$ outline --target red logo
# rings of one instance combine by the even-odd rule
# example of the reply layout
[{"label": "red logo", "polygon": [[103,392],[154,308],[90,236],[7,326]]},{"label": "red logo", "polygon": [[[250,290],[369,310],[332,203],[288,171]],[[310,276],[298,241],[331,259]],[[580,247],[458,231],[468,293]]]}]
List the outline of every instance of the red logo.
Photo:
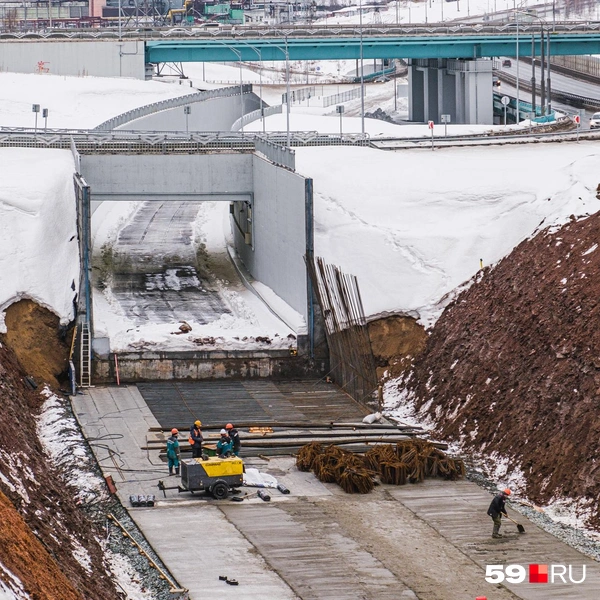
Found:
[{"label": "red logo", "polygon": [[548,565],[544,564],[529,564],[529,583],[548,583]]}]

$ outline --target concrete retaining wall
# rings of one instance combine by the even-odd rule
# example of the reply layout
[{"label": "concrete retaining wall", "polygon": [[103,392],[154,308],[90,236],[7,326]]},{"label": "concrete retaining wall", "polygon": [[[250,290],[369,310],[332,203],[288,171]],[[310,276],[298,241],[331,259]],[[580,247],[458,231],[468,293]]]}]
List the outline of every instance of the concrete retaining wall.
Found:
[{"label": "concrete retaining wall", "polygon": [[[326,361],[309,362],[302,356],[292,356],[286,351],[272,351],[264,352],[221,352],[201,353],[195,352],[165,353],[126,353],[118,355],[119,377],[121,383],[132,383],[153,380],[185,380],[237,378],[261,378],[266,377],[299,378],[310,376],[321,376],[325,373]],[[96,384],[108,384],[116,382],[114,357],[94,359],[92,380]]]},{"label": "concrete retaining wall", "polygon": [[253,93],[246,93],[241,96],[222,97],[190,103],[191,110],[189,116],[184,113],[183,107],[178,107],[166,110],[131,121],[117,128],[118,129],[141,131],[230,131],[234,123],[244,114],[255,111],[260,105],[259,98]]},{"label": "concrete retaining wall", "polygon": [[253,230],[252,246],[244,243],[243,232],[233,227],[236,248],[244,265],[254,277],[272,289],[300,314],[307,318],[307,293],[304,257],[306,252],[305,205],[305,178],[298,174],[275,166],[260,156],[254,154],[253,161],[254,199],[252,216]]},{"label": "concrete retaining wall", "polygon": [[143,42],[110,40],[78,42],[74,41],[37,41],[3,40],[0,44],[0,71],[8,71],[20,73],[49,73],[57,75],[82,76],[145,78],[145,59]]}]

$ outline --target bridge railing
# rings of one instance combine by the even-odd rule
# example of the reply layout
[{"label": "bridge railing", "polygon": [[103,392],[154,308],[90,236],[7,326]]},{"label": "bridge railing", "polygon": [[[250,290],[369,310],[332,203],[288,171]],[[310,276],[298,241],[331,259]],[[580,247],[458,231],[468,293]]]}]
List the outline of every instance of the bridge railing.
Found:
[{"label": "bridge railing", "polygon": [[[330,37],[387,36],[435,35],[454,36],[480,34],[514,34],[514,22],[501,22],[482,21],[471,23],[445,23],[385,24],[364,24],[361,28],[358,24],[338,25],[321,25],[309,24],[295,25],[287,24],[283,26],[271,25],[248,25],[206,29],[199,27],[187,27],[142,29],[138,27],[122,28],[120,35],[116,27],[95,28],[91,30],[55,30],[35,32],[27,31],[12,32],[0,30],[0,39],[49,39],[53,40],[102,39],[166,40],[173,39],[210,39],[214,38],[241,39],[254,37],[288,39],[303,37]],[[553,33],[600,32],[600,21],[568,21],[552,23]],[[520,21],[520,31],[524,34],[528,32],[539,33],[540,27],[536,21],[529,23]]]},{"label": "bridge railing", "polygon": [[93,129],[96,131],[110,131],[118,127],[142,117],[157,113],[166,110],[220,97],[224,97],[240,95],[240,87],[243,93],[249,93],[253,91],[251,83],[240,86],[199,92],[156,102],[125,112],[102,123]]},{"label": "bridge railing", "polygon": [[295,172],[295,152],[290,148],[272,142],[266,137],[255,137],[255,149],[276,165],[282,166]]},{"label": "bridge railing", "polygon": [[[257,109],[257,110],[247,113],[242,117],[236,120],[233,124],[231,130],[234,131],[238,131],[244,126],[261,118],[261,109]],[[282,114],[282,105],[276,105],[274,106],[265,107],[262,109],[265,117],[270,116],[274,114]]]}]

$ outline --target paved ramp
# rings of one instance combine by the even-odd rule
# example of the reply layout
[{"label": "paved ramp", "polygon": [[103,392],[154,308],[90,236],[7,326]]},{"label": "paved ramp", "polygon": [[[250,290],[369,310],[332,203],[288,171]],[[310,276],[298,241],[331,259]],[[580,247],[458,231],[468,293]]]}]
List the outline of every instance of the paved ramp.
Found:
[{"label": "paved ramp", "polygon": [[[347,495],[337,485],[320,483],[311,473],[297,471],[293,457],[283,456],[268,460],[245,458],[245,465],[271,474],[292,491],[288,496],[272,490],[270,503],[259,500],[252,487],[241,490],[248,495],[242,504],[168,489],[165,498],[156,488],[159,479],[176,486],[176,477],[168,477],[165,463],[160,460],[158,450],[145,450],[148,429],[159,424],[135,386],[92,388],[72,398],[73,408],[105,474],[113,476],[121,500],[176,580],[190,591],[191,600],[234,594],[239,600],[415,600],[472,600],[480,595],[492,600],[597,600],[600,587],[600,565],[522,518],[527,534],[511,533],[500,541],[491,539],[491,520],[485,514],[492,496],[470,481],[451,482],[428,480],[422,484],[401,486],[379,485],[368,495]],[[525,584],[492,585],[485,582],[485,564],[586,564],[588,577],[583,585]],[[315,402],[302,395],[307,389],[292,383],[261,382],[264,397],[251,387],[257,382],[229,382],[240,395],[247,392],[268,415],[282,398],[312,420]],[[130,508],[129,494],[157,494],[155,508]],[[218,579],[221,574],[240,581],[234,590]],[[190,386],[199,396],[211,394],[210,388]],[[350,413],[356,409],[348,398],[345,407]],[[332,402],[332,409],[341,411],[341,396],[339,402]],[[182,388],[188,401],[193,393]]]},{"label": "paved ramp", "polygon": [[138,384],[138,388],[149,408],[162,427],[184,426],[199,418],[206,426],[228,423],[263,423],[290,422],[309,423],[337,421],[348,422],[361,421],[368,412],[366,408],[353,400],[336,386],[319,381],[280,382],[263,380],[220,380],[211,381],[148,383]]},{"label": "paved ramp", "polygon": [[[355,541],[316,504],[300,502],[291,504],[282,502],[275,506],[224,506],[222,510],[227,517],[245,536],[276,572],[285,573],[286,580],[299,597],[305,600],[355,600],[363,598],[371,598],[379,600],[397,600],[408,588],[378,560]],[[417,598],[413,594],[401,597]]]}]

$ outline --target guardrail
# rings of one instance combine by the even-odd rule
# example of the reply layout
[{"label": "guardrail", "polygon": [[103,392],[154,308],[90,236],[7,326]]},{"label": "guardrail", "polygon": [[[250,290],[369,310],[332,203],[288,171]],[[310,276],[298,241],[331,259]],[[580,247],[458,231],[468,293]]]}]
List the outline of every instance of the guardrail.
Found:
[{"label": "guardrail", "polygon": [[255,149],[262,154],[268,159],[275,164],[289,169],[295,172],[295,153],[292,149],[274,143],[265,137],[257,137],[255,140]]},{"label": "guardrail", "polygon": [[[14,39],[18,40],[35,39],[61,40],[100,39],[115,39],[158,40],[162,39],[243,38],[253,37],[266,38],[330,37],[383,36],[462,35],[485,34],[499,35],[508,34],[514,35],[514,22],[481,22],[472,23],[373,24],[323,25],[308,24],[296,25],[247,25],[207,29],[200,27],[148,28],[121,28],[120,35],[117,27],[91,30],[56,30],[37,32],[0,32],[0,39]],[[552,33],[600,33],[600,21],[564,21],[551,24],[553,28]],[[539,34],[540,27],[538,22],[525,23],[520,21],[520,30],[523,34],[530,33]]]},{"label": "guardrail", "polygon": [[261,108],[254,111],[247,113],[242,117],[241,117],[234,122],[231,128],[232,131],[239,131],[244,126],[261,118],[261,116],[267,117],[276,114],[282,114],[282,105],[276,105],[274,106],[264,107],[261,113]]},{"label": "guardrail", "polygon": [[[203,133],[167,132],[137,132],[120,130],[105,133],[83,130],[77,133],[72,130],[52,130],[44,133],[25,128],[0,128],[0,147],[25,147],[71,149],[73,143],[77,153],[152,153],[156,154],[183,153],[206,153],[221,150],[254,151],[256,147],[256,140],[267,141],[283,148],[287,146],[287,132],[252,133],[212,132]],[[367,134],[325,134],[314,131],[302,132],[295,131],[289,133],[290,147],[321,146],[369,146],[379,148],[393,145],[398,148],[418,147],[424,144],[431,146],[430,135],[408,138],[372,138]],[[506,141],[519,142],[531,142],[584,139],[600,140],[600,130],[535,133],[535,129],[510,135],[500,132],[496,135],[480,135],[436,137],[433,142],[437,145],[485,145],[502,143]]]},{"label": "guardrail", "polygon": [[[552,100],[555,100],[578,107],[600,108],[600,98],[593,98],[552,89],[551,94]],[[500,80],[509,83],[514,86],[516,85],[516,77],[507,73],[498,70],[497,75]],[[531,91],[531,86],[528,80],[520,78],[520,88],[525,91]]]},{"label": "guardrail", "polygon": [[252,93],[252,84],[246,84],[241,86],[198,92],[149,104],[123,113],[104,122],[94,128],[94,131],[110,131],[120,126],[142,117],[157,113],[166,110],[219,97],[226,97],[240,95],[240,87],[243,93]]}]

